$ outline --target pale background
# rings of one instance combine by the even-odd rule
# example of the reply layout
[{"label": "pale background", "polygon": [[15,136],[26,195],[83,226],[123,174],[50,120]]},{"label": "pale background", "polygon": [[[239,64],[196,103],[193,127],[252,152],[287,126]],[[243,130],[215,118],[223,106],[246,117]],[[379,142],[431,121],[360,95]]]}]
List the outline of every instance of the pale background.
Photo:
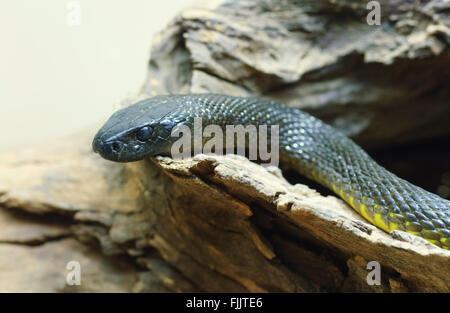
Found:
[{"label": "pale background", "polygon": [[160,30],[183,8],[205,6],[202,0],[167,0],[163,1],[145,0],[79,0],[81,11],[81,25],[67,25],[68,0],[18,0],[10,1],[0,0],[0,149],[63,136],[105,120],[125,97],[135,94],[140,88],[145,78],[153,34]]}]

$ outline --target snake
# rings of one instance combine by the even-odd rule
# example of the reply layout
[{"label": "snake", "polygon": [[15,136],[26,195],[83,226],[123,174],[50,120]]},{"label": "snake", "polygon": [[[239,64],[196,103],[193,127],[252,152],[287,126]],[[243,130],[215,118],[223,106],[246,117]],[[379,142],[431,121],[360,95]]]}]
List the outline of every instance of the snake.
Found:
[{"label": "snake", "polygon": [[327,188],[341,198],[370,223],[388,233],[394,230],[404,231],[423,238],[443,249],[450,249],[450,201],[423,189],[397,176],[380,165],[373,159],[358,145],[341,131],[298,108],[288,106],[265,97],[239,97],[217,94],[171,94],[151,97],[116,111],[97,132],[92,143],[93,150],[108,160],[118,162],[130,162],[142,160],[147,157],[171,156],[171,147],[178,138],[171,135],[172,131],[181,125],[193,128],[196,117],[201,118],[203,125],[218,125],[224,132],[227,125],[279,126],[279,159],[281,164],[318,183]]}]

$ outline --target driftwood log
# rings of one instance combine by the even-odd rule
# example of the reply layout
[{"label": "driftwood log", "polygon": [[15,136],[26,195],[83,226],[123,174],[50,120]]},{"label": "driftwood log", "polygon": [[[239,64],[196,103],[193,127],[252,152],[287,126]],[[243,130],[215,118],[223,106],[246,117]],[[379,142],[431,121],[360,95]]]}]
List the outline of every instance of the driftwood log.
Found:
[{"label": "driftwood log", "polygon": [[[0,291],[253,292],[321,292],[325,291],[426,292],[450,292],[450,252],[439,248],[418,237],[399,231],[388,234],[367,223],[342,201],[333,196],[326,196],[305,185],[288,182],[278,168],[264,168],[241,157],[197,156],[186,161],[160,157],[127,164],[107,162],[91,151],[91,141],[97,126],[78,134],[29,147],[5,151],[0,154]],[[199,92],[218,92],[233,95],[264,95],[304,109],[343,130],[366,148],[392,145],[450,135],[450,106],[449,10],[447,1],[381,1],[381,26],[368,26],[366,3],[354,0],[316,1],[240,1],[227,1],[214,9],[185,10],[155,38],[147,79],[140,94],[124,104],[156,94]],[[71,260],[81,263],[81,286],[66,285],[67,265]],[[381,266],[381,285],[369,285],[367,263],[376,260]]]}]

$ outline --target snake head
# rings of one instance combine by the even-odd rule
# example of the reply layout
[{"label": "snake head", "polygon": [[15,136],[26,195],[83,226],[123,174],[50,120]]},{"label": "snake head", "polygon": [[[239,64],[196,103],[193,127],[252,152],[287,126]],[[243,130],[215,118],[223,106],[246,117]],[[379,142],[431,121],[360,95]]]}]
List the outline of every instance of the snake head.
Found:
[{"label": "snake head", "polygon": [[[141,160],[146,156],[153,155],[152,146],[150,142],[149,142],[153,136],[154,130],[153,132],[154,127],[150,124],[145,124],[134,128],[125,130],[110,136],[105,136],[102,128],[93,140],[93,150],[101,155],[105,159],[118,162],[129,162]],[[108,127],[108,123],[104,125]]]},{"label": "snake head", "polygon": [[163,155],[167,154],[171,150],[167,139],[170,135],[173,125],[161,119],[176,108],[178,104],[171,102],[166,103],[165,98],[159,97],[155,97],[137,103],[128,107],[119,110],[112,115],[109,119],[101,128],[95,136],[92,145],[94,152],[98,152],[105,159],[118,162],[129,162],[141,160],[148,156]]}]

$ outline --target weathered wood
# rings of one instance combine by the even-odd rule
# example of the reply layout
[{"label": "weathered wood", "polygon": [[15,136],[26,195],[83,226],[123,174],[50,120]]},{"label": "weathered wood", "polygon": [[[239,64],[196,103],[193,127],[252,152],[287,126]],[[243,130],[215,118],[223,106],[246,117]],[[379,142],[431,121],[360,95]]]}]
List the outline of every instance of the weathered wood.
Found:
[{"label": "weathered wood", "polygon": [[[292,185],[285,180],[278,169],[264,168],[245,159],[204,156],[182,161],[160,158],[125,164],[107,162],[91,151],[91,141],[97,127],[79,134],[31,147],[3,152],[0,157],[0,291],[81,291],[190,292],[194,291],[273,292],[359,291],[392,292],[417,291],[427,292],[450,292],[450,252],[439,248],[418,237],[397,231],[389,235],[367,223],[340,200],[332,196],[325,197],[305,185]],[[449,18],[443,1],[381,1],[383,26],[367,26],[365,3],[358,1],[241,1],[229,1],[214,10],[186,10],[155,38],[147,79],[138,98],[161,93],[218,92],[236,95],[262,94],[305,109],[343,129],[366,146],[392,144],[450,133],[447,103],[450,95]],[[65,286],[66,263],[71,260],[81,261],[85,284],[75,287]],[[366,281],[368,261],[381,263],[382,285],[370,286]],[[29,278],[38,262],[40,276],[31,285]],[[17,259],[23,260],[19,272],[16,268]],[[92,274],[102,272],[101,278]]]},{"label": "weathered wood", "polygon": [[[21,246],[17,253],[28,249],[39,250],[35,245],[46,247],[51,241],[56,249],[77,249],[69,238],[76,238],[82,242],[99,245],[104,255],[111,257],[125,254],[146,267],[148,271],[113,274],[135,282],[126,290],[155,291],[280,291],[287,292],[344,290],[349,291],[447,291],[450,283],[448,275],[450,252],[441,249],[418,237],[399,232],[393,237],[368,224],[340,200],[332,196],[326,197],[303,185],[290,185],[281,175],[279,169],[264,168],[243,158],[232,158],[199,156],[185,161],[175,161],[169,158],[161,158],[126,164],[108,162],[95,155],[88,149],[78,149],[89,145],[94,130],[66,139],[54,142],[49,146],[32,148],[33,154],[14,152],[0,156],[0,190],[5,190],[0,198],[2,210],[7,209],[0,219],[0,247],[7,243]],[[383,285],[371,287],[365,283],[366,263],[375,260],[382,265]],[[64,272],[65,262],[55,265],[52,253],[42,259],[43,254],[26,256],[30,261],[37,257],[50,268],[57,266],[60,272]],[[10,252],[0,255],[3,270],[12,268],[17,250],[8,247]],[[48,282],[57,285],[54,290],[60,290],[63,276],[49,276],[58,281]],[[45,212],[47,216],[22,215],[18,210],[25,210],[38,215]],[[87,272],[94,265],[84,260]],[[60,157],[55,157],[54,148],[60,152]],[[24,156],[20,162],[15,161],[18,155]]]},{"label": "weathered wood", "polygon": [[450,96],[450,18],[447,1],[381,0],[381,26],[371,26],[366,23],[367,2],[358,0],[276,1],[229,1],[215,10],[189,10],[182,13],[170,26],[155,37],[145,90],[147,94],[191,92],[219,92],[234,95],[264,95],[303,109],[343,130],[365,147],[384,146],[450,134],[450,125],[446,119],[450,114],[448,103]]}]

